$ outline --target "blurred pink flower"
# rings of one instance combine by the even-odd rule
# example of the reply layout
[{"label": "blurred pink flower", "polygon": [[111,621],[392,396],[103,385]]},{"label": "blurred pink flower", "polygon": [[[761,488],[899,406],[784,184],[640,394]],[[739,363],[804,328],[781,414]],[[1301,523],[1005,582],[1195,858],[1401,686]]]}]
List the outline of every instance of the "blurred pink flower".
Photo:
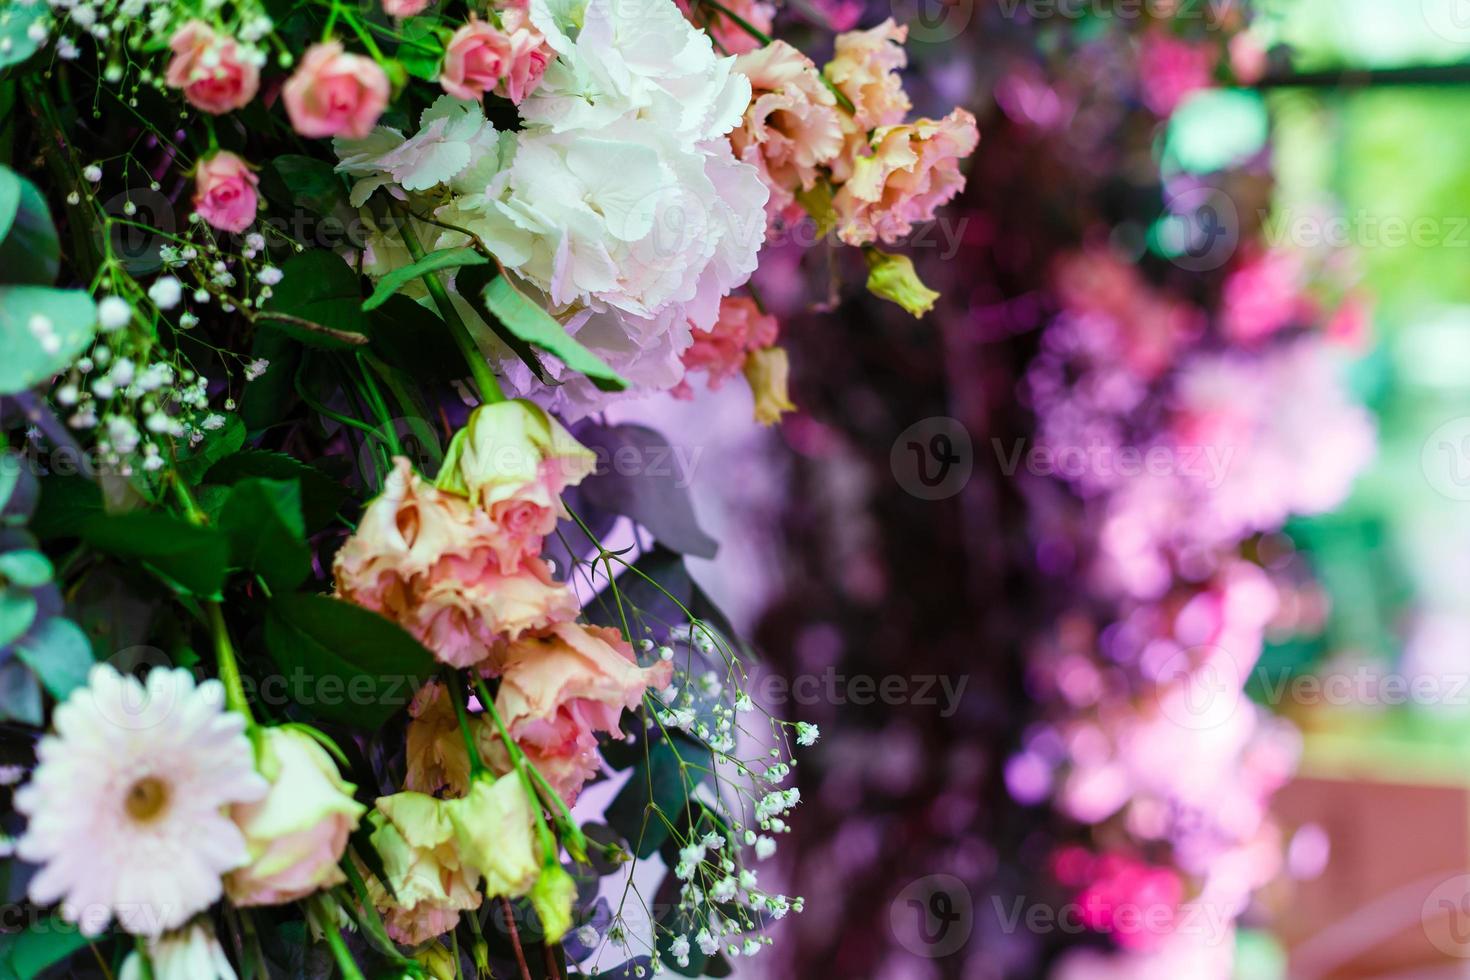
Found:
[{"label": "blurred pink flower", "polygon": [[248,56],[234,39],[217,33],[201,20],[190,20],[175,31],[169,41],[172,56],[164,78],[169,87],[183,90],[186,101],[203,112],[218,115],[243,107],[253,99],[259,88],[259,71],[256,62]]},{"label": "blurred pink flower", "polygon": [[329,41],[312,45],[283,87],[282,98],[294,128],[301,135],[314,138],[335,136],[362,139],[370,133],[386,106],[390,91],[388,77],[373,59],[345,52],[339,41]]}]

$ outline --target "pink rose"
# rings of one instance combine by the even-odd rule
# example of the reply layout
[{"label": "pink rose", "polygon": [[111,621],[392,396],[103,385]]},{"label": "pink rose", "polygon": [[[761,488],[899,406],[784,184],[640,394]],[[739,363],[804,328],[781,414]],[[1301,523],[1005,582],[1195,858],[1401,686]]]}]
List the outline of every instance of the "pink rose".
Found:
[{"label": "pink rose", "polygon": [[[761,42],[723,13],[715,10],[707,5],[692,4],[687,0],[675,0],[687,19],[707,31],[721,51],[734,55],[748,53],[760,47]],[[776,10],[775,4],[759,0],[727,0],[723,7],[767,35],[771,34]]]},{"label": "pink rose", "polygon": [[183,90],[186,100],[196,108],[214,115],[220,115],[247,105],[259,90],[259,73],[257,65],[246,57],[235,39],[218,35],[210,26],[199,20],[191,20],[176,30],[169,43],[173,56],[166,70],[165,80],[168,86]]},{"label": "pink rose", "polygon": [[383,70],[370,58],[346,53],[338,41],[318,43],[309,49],[295,72],[283,87],[283,99],[294,128],[299,134],[309,137],[340,136],[357,139],[365,138],[371,131],[386,106],[390,92],[389,80]]},{"label": "pink rose", "polygon": [[517,105],[538,86],[554,53],[542,34],[530,25],[529,18],[524,9],[510,8],[501,13],[503,27],[509,39],[511,53],[509,68],[497,89],[498,93]]},{"label": "pink rose", "polygon": [[665,688],[671,680],[672,664],[660,661],[645,669],[638,666],[632,649],[616,630],[568,622],[510,643],[498,661],[501,682],[495,705],[510,734],[556,791],[569,803],[574,801],[582,786],[598,769],[596,731],[618,735],[621,711],[637,708],[647,688]]},{"label": "pink rose", "polygon": [[220,231],[239,233],[245,230],[255,219],[258,204],[257,187],[258,179],[246,162],[232,152],[219,151],[199,163],[195,176],[196,189],[193,201],[195,209],[206,223]]},{"label": "pink rose", "polygon": [[444,90],[455,97],[476,102],[494,88],[509,74],[513,55],[511,40],[498,28],[487,22],[474,19],[454,32],[447,46],[439,81]]},{"label": "pink rose", "polygon": [[429,0],[382,0],[382,7],[385,13],[394,18],[403,19],[420,14],[429,4]]},{"label": "pink rose", "polygon": [[406,459],[398,458],[380,496],[369,504],[356,531],[341,548],[333,564],[338,595],[399,623],[448,665],[465,668],[482,662],[504,641],[576,616],[579,606],[570,588],[553,580],[548,564],[538,557],[527,557],[514,567],[505,568],[498,557],[506,551],[505,532],[486,512],[464,497],[438,490],[414,473]]}]

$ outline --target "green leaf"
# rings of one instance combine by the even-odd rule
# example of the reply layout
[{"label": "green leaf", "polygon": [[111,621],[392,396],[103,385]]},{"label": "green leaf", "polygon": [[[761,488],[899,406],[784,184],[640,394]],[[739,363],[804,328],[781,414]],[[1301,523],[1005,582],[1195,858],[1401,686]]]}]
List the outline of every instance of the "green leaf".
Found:
[{"label": "green leaf", "polygon": [[[443,385],[466,374],[463,358],[443,321],[435,311],[401,294],[390,297],[373,311],[369,319],[369,333],[374,351],[382,361],[420,383],[433,382]],[[460,273],[462,277],[477,269]]]},{"label": "green leaf", "polygon": [[188,481],[196,482],[217,462],[239,451],[243,446],[246,434],[244,424],[237,414],[224,415],[225,421],[220,428],[206,432],[199,443],[179,452],[176,464],[177,471]]},{"label": "green leaf", "polygon": [[54,916],[45,916],[19,932],[0,935],[0,963],[5,967],[6,975],[31,980],[88,945],[88,941],[76,927]]},{"label": "green leaf", "polygon": [[[323,250],[310,250],[294,256],[282,265],[283,280],[275,286],[265,311],[283,313],[335,331],[351,334],[366,334],[367,319],[361,308],[361,292],[357,273],[336,253]],[[259,320],[311,346],[327,349],[348,349],[355,346],[350,340],[263,315]]]},{"label": "green leaf", "polygon": [[560,323],[502,276],[498,276],[485,287],[481,295],[487,310],[516,338],[557,357],[569,368],[585,375],[601,390],[616,391],[627,389],[629,383],[565,331]]},{"label": "green leaf", "polygon": [[401,43],[393,55],[409,75],[428,81],[436,81],[440,74],[440,65],[443,56],[442,43],[433,30],[438,18],[422,16],[409,20],[400,30],[405,42]]},{"label": "green leaf", "polygon": [[[13,394],[35,387],[63,369],[85,350],[95,333],[96,313],[94,302],[86,292],[31,285],[0,285],[0,347],[5,353],[0,359],[0,394]],[[33,319],[38,317],[49,323],[49,328],[43,335],[32,328]]]},{"label": "green leaf", "polygon": [[235,484],[221,511],[219,526],[229,538],[233,563],[261,575],[272,590],[285,590],[295,587],[310,574],[310,549],[306,544],[300,485],[293,481],[250,478]]},{"label": "green leaf", "polygon": [[0,7],[0,70],[26,61],[41,45],[29,36],[29,28],[48,14],[47,3],[37,2],[29,5],[11,2]]},{"label": "green leaf", "polygon": [[80,476],[49,475],[40,481],[40,496],[29,526],[32,533],[41,540],[76,536],[85,519],[103,513],[103,498],[96,484]]},{"label": "green leaf", "polygon": [[60,246],[56,230],[43,195],[34,184],[7,167],[0,165],[0,282],[50,285],[55,281],[59,268]]},{"label": "green leaf", "polygon": [[35,673],[47,690],[58,700],[65,700],[73,690],[86,684],[88,675],[95,662],[93,648],[86,634],[74,622],[62,617],[51,617],[16,646],[16,653]]},{"label": "green leaf", "polygon": [[78,530],[82,541],[115,556],[143,561],[185,590],[201,597],[217,597],[224,583],[230,555],[229,539],[218,529],[198,526],[160,511],[135,511],[121,514],[96,514],[86,519]]},{"label": "green leaf", "polygon": [[[339,208],[347,206],[347,196],[341,176],[334,171],[332,164],[319,159],[303,155],[287,154],[275,158],[266,165],[263,176],[269,190],[285,192],[273,195],[287,202],[304,206],[320,217],[332,216]],[[278,181],[281,187],[271,186]]]},{"label": "green leaf", "polygon": [[421,259],[406,266],[394,269],[379,280],[372,295],[362,303],[362,311],[370,311],[379,307],[408,283],[421,277],[448,268],[485,265],[489,262],[472,247],[460,247],[433,251],[427,254]]},{"label": "green leaf", "polygon": [[294,481],[299,484],[301,504],[305,525],[310,530],[319,529],[330,522],[347,494],[345,488],[319,469],[286,454],[260,449],[246,449],[224,458],[209,469],[204,478],[207,483],[232,485],[251,478],[263,478],[276,481]]},{"label": "green leaf", "polygon": [[270,656],[288,677],[288,688],[302,706],[318,717],[360,728],[376,728],[405,706],[418,688],[432,676],[436,668],[433,656],[402,628],[378,614],[328,595],[279,595],[268,607],[264,640]]}]

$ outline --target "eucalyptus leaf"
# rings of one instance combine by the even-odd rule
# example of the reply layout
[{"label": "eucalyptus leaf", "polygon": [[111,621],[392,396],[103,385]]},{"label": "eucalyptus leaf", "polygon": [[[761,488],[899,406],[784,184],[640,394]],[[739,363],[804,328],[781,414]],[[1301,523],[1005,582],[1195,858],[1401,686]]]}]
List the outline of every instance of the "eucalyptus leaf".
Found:
[{"label": "eucalyptus leaf", "polygon": [[59,269],[60,243],[44,197],[34,184],[7,167],[0,165],[0,282],[50,286],[55,280]]},{"label": "eucalyptus leaf", "polygon": [[703,558],[714,558],[719,544],[698,524],[688,486],[697,456],[686,458],[676,452],[663,435],[642,425],[624,424],[612,426],[589,426],[578,433],[583,444],[597,453],[602,466],[581,485],[584,497],[595,507],[628,517],[649,531],[662,545],[676,552]]},{"label": "eucalyptus leaf", "polygon": [[7,646],[25,634],[31,627],[35,620],[37,612],[37,598],[27,590],[14,588],[0,589],[0,647]]},{"label": "eucalyptus leaf", "polygon": [[45,555],[35,550],[22,549],[8,552],[0,556],[0,576],[10,584],[24,588],[35,589],[51,581],[53,573],[52,565]]},{"label": "eucalyptus leaf", "polygon": [[93,648],[86,634],[75,623],[63,617],[53,616],[37,627],[16,646],[16,655],[32,669],[50,694],[58,700],[65,700],[73,690],[86,684],[89,673],[95,661]]},{"label": "eucalyptus leaf", "polygon": [[27,4],[12,2],[0,6],[0,70],[25,61],[40,48],[41,42],[31,38],[29,31],[31,26],[49,16],[49,5],[42,2]]},{"label": "eucalyptus leaf", "polygon": [[91,342],[96,330],[96,308],[91,296],[79,290],[65,290],[33,285],[0,285],[0,347],[5,353],[0,359],[0,394],[14,394],[37,386],[68,366]]}]

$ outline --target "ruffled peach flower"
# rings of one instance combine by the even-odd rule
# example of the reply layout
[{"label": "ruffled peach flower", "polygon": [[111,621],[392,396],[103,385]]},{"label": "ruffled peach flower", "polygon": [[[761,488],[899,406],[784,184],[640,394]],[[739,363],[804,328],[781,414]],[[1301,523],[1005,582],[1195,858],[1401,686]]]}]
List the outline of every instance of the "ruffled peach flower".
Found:
[{"label": "ruffled peach flower", "polygon": [[508,68],[495,91],[517,105],[538,86],[555,53],[541,33],[531,25],[528,13],[520,8],[512,7],[501,12],[502,27],[509,41],[510,52]]},{"label": "ruffled peach flower", "polygon": [[964,187],[965,179],[959,170],[959,162],[975,150],[979,137],[974,115],[958,107],[942,120],[921,119],[909,124],[881,127],[871,137],[872,154],[856,159],[851,178],[838,189],[832,203],[838,219],[838,238],[856,247],[877,240],[892,244],[908,234],[915,223],[930,220],[936,209],[954,197]]},{"label": "ruffled peach flower", "polygon": [[[470,761],[456,713],[444,684],[432,680],[418,691],[409,707],[410,721],[407,727],[406,789],[431,795],[463,796],[468,792],[470,781]],[[469,716],[470,729],[482,759],[491,754],[500,738],[490,719],[482,714]]]},{"label": "ruffled peach flower", "polygon": [[454,33],[446,46],[439,82],[444,91],[457,98],[473,101],[480,101],[486,93],[494,90],[509,73],[512,56],[511,39],[494,24],[476,19],[472,19]]},{"label": "ruffled peach flower", "polygon": [[361,140],[369,135],[386,106],[390,92],[388,77],[373,59],[345,52],[340,42],[330,41],[312,45],[283,89],[282,97],[295,132],[307,137],[339,136]]},{"label": "ruffled peach flower", "polygon": [[897,25],[891,18],[870,29],[843,33],[835,39],[833,59],[823,68],[823,75],[852,103],[854,112],[841,116],[844,126],[844,151],[832,166],[834,180],[840,183],[849,178],[856,159],[868,151],[868,136],[874,129],[903,123],[912,105],[898,73],[908,63],[904,46],[908,27]]},{"label": "ruffled peach flower", "polygon": [[190,20],[175,31],[168,44],[173,54],[166,71],[165,82],[170,87],[182,90],[187,101],[196,108],[217,116],[242,107],[253,99],[259,89],[259,71],[256,62],[234,39],[218,34],[204,21]]},{"label": "ruffled peach flower", "polygon": [[507,548],[504,530],[486,512],[463,497],[438,490],[414,473],[407,459],[398,458],[380,496],[369,505],[355,534],[344,545],[333,562],[338,591],[343,598],[378,612],[403,626],[445,663],[464,668],[482,661],[498,642],[575,617],[580,606],[570,588],[553,580],[548,563],[534,556],[507,570],[498,558]]},{"label": "ruffled peach flower", "polygon": [[195,173],[196,189],[193,201],[195,209],[206,223],[219,230],[234,233],[243,232],[255,219],[258,206],[257,177],[248,164],[236,154],[226,151],[218,151],[200,163]]},{"label": "ruffled peach flower", "polygon": [[570,804],[599,766],[595,733],[599,731],[618,735],[622,710],[637,708],[647,688],[663,688],[671,681],[672,665],[661,661],[648,668],[639,667],[632,649],[616,630],[563,622],[544,632],[512,642],[494,664],[502,678],[495,705],[511,736],[556,791]]},{"label": "ruffled peach flower", "polygon": [[761,312],[754,300],[747,296],[727,296],[722,300],[717,321],[710,331],[697,329],[693,331],[694,342],[681,356],[687,376],[672,392],[676,397],[687,399],[694,396],[687,378],[688,372],[701,371],[706,372],[708,388],[717,390],[725,381],[741,372],[751,352],[774,344],[778,335],[778,321],[774,316]]},{"label": "ruffled peach flower", "polygon": [[531,402],[516,399],[479,406],[452,440],[435,484],[439,489],[466,497],[487,513],[500,532],[495,541],[496,555],[503,570],[513,570],[541,551],[544,537],[554,532],[558,518],[566,516],[560,497],[565,488],[578,484],[595,470],[597,458],[548,413]]},{"label": "ruffled peach flower", "polygon": [[784,41],[775,41],[766,47],[737,57],[735,69],[749,77],[753,97],[740,125],[731,132],[730,139],[736,157],[756,168],[762,180],[771,191],[766,210],[774,218],[791,218],[800,214],[794,192],[813,188],[818,180],[818,168],[831,162],[843,148],[843,133],[835,98],[810,59]]},{"label": "ruffled peach flower", "polygon": [[279,905],[346,881],[338,865],[348,839],[366,808],[352,797],[355,786],[343,780],[333,759],[313,737],[296,729],[273,727],[263,730],[259,759],[260,773],[272,784],[268,794],[259,802],[235,805],[229,813],[244,835],[252,858],[248,865],[229,874],[225,880],[226,893],[236,906]]},{"label": "ruffled peach flower", "polygon": [[[680,9],[691,22],[707,31],[721,52],[737,55],[753,51],[760,47],[760,41],[725,15],[706,4],[690,4],[689,0],[676,0]],[[722,6],[766,35],[771,35],[776,11],[775,5],[763,0],[727,0]]]}]

